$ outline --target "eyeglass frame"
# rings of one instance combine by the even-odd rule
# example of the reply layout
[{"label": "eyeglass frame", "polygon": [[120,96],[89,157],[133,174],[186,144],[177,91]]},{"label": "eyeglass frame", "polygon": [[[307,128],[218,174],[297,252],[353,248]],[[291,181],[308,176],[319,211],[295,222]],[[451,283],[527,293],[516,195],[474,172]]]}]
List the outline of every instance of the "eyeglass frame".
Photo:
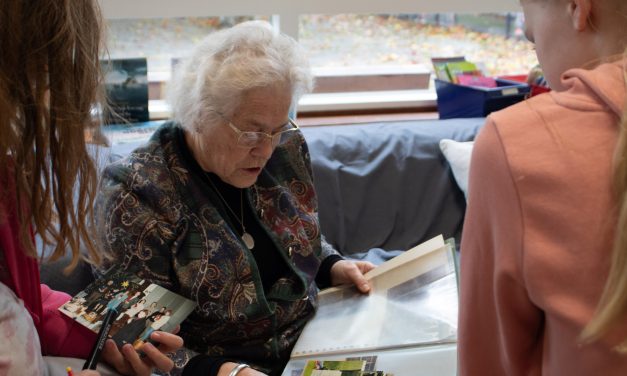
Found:
[{"label": "eyeglass frame", "polygon": [[[269,138],[273,148],[279,145],[281,141],[282,135],[300,129],[296,122],[292,119],[288,117],[288,122],[283,125],[291,124],[292,128],[281,131],[274,134],[269,134],[265,132],[255,131],[242,131],[237,127],[228,119],[221,114],[219,114],[225,121],[228,126],[236,133],[237,137],[237,146],[245,148],[253,148],[258,147],[263,144],[264,141]],[[254,134],[258,139],[254,145],[243,145],[240,141],[245,134]],[[265,138],[261,138],[261,136],[265,136]]]}]

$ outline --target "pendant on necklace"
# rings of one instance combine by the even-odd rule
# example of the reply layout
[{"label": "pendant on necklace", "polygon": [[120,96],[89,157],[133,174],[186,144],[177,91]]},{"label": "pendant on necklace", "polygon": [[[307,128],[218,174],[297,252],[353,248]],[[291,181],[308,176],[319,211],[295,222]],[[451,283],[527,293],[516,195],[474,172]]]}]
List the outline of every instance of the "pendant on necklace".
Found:
[{"label": "pendant on necklace", "polygon": [[246,246],[251,250],[254,248],[255,243],[253,237],[249,234],[250,233],[244,232],[241,237],[241,238]]}]

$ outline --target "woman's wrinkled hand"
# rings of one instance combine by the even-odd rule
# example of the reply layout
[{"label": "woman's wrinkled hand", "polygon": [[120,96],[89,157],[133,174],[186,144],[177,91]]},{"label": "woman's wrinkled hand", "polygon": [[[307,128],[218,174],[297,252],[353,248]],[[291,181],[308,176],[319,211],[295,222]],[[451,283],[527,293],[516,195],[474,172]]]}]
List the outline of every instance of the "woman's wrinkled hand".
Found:
[{"label": "woman's wrinkled hand", "polygon": [[331,282],[332,286],[347,284],[353,284],[363,293],[368,293],[371,287],[364,276],[365,273],[375,268],[375,265],[369,262],[363,261],[358,261],[340,260],[331,267]]},{"label": "woman's wrinkled hand", "polygon": [[183,346],[183,339],[178,335],[161,331],[156,331],[150,334],[150,339],[155,343],[159,344],[158,348],[152,342],[146,342],[139,350],[145,356],[141,356],[130,344],[125,344],[120,351],[114,341],[110,339],[106,341],[103,351],[103,360],[115,369],[119,373],[123,375],[150,376],[153,372],[153,369],[158,369],[164,372],[169,372],[174,366],[173,362],[167,355]]}]

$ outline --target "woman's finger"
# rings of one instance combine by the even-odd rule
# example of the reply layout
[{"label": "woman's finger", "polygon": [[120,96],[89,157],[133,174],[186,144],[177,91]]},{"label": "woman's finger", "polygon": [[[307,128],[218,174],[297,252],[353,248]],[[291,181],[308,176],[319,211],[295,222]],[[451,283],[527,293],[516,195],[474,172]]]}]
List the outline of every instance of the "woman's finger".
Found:
[{"label": "woman's finger", "polygon": [[168,353],[177,350],[183,346],[183,339],[179,336],[171,333],[160,331],[156,331],[150,334],[150,340],[157,342],[159,345],[158,350],[163,353]]},{"label": "woman's finger", "polygon": [[364,274],[368,272],[376,267],[373,263],[365,261],[360,261],[355,263],[360,270]]},{"label": "woman's finger", "polygon": [[148,342],[141,347],[141,351],[147,356],[143,359],[144,361],[149,360],[154,366],[160,370],[165,372],[169,372],[173,368],[174,364],[172,360],[165,355],[162,351],[161,346],[159,348],[155,347],[152,343]]},{"label": "woman's finger", "polygon": [[355,265],[352,267],[347,267],[347,271],[348,277],[352,282],[362,293],[366,293],[370,291],[370,286],[368,282],[364,276],[361,270]]},{"label": "woman's finger", "polygon": [[[143,361],[137,352],[132,346],[127,344],[122,348],[122,352],[126,361],[132,369],[134,375],[139,376],[150,376],[152,373],[152,364],[147,364],[151,360],[146,360],[145,357]],[[140,350],[147,345],[145,343]]]},{"label": "woman's finger", "polygon": [[105,343],[102,354],[102,357],[105,362],[111,366],[119,373],[124,375],[128,375],[132,371],[126,362],[124,356],[118,349],[117,345],[112,339],[108,339]]}]

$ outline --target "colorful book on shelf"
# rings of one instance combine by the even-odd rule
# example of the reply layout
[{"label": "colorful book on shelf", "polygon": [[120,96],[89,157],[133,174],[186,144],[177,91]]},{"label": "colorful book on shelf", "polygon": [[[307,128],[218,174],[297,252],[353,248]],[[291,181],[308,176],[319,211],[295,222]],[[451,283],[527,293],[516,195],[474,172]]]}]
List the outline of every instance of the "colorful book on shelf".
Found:
[{"label": "colorful book on shelf", "polygon": [[435,74],[436,78],[442,80],[442,81],[453,82],[446,67],[447,63],[458,62],[464,62],[466,61],[464,56],[455,56],[451,57],[432,57],[431,59]]},{"label": "colorful book on shelf", "polygon": [[495,79],[491,77],[480,76],[476,75],[465,74],[461,74],[457,76],[457,83],[461,85],[468,86],[482,87],[491,88],[497,87],[497,83]]},{"label": "colorful book on shelf", "polygon": [[129,342],[137,349],[149,339],[150,334],[155,330],[171,332],[194,310],[196,303],[155,284],[150,283],[133,275],[115,270],[112,270],[92,283],[59,308],[61,312],[97,334],[109,309],[116,309],[116,317],[109,333],[119,347]]},{"label": "colorful book on shelf", "polygon": [[451,77],[450,77],[447,69],[446,68],[446,63],[435,63],[433,64],[434,68],[435,77],[441,80],[449,82],[451,81]]},{"label": "colorful book on shelf", "polygon": [[462,62],[452,62],[446,63],[446,68],[448,72],[449,77],[451,78],[451,82],[458,83],[458,75],[467,75],[480,76],[484,75],[480,71],[475,64],[467,61]]}]

